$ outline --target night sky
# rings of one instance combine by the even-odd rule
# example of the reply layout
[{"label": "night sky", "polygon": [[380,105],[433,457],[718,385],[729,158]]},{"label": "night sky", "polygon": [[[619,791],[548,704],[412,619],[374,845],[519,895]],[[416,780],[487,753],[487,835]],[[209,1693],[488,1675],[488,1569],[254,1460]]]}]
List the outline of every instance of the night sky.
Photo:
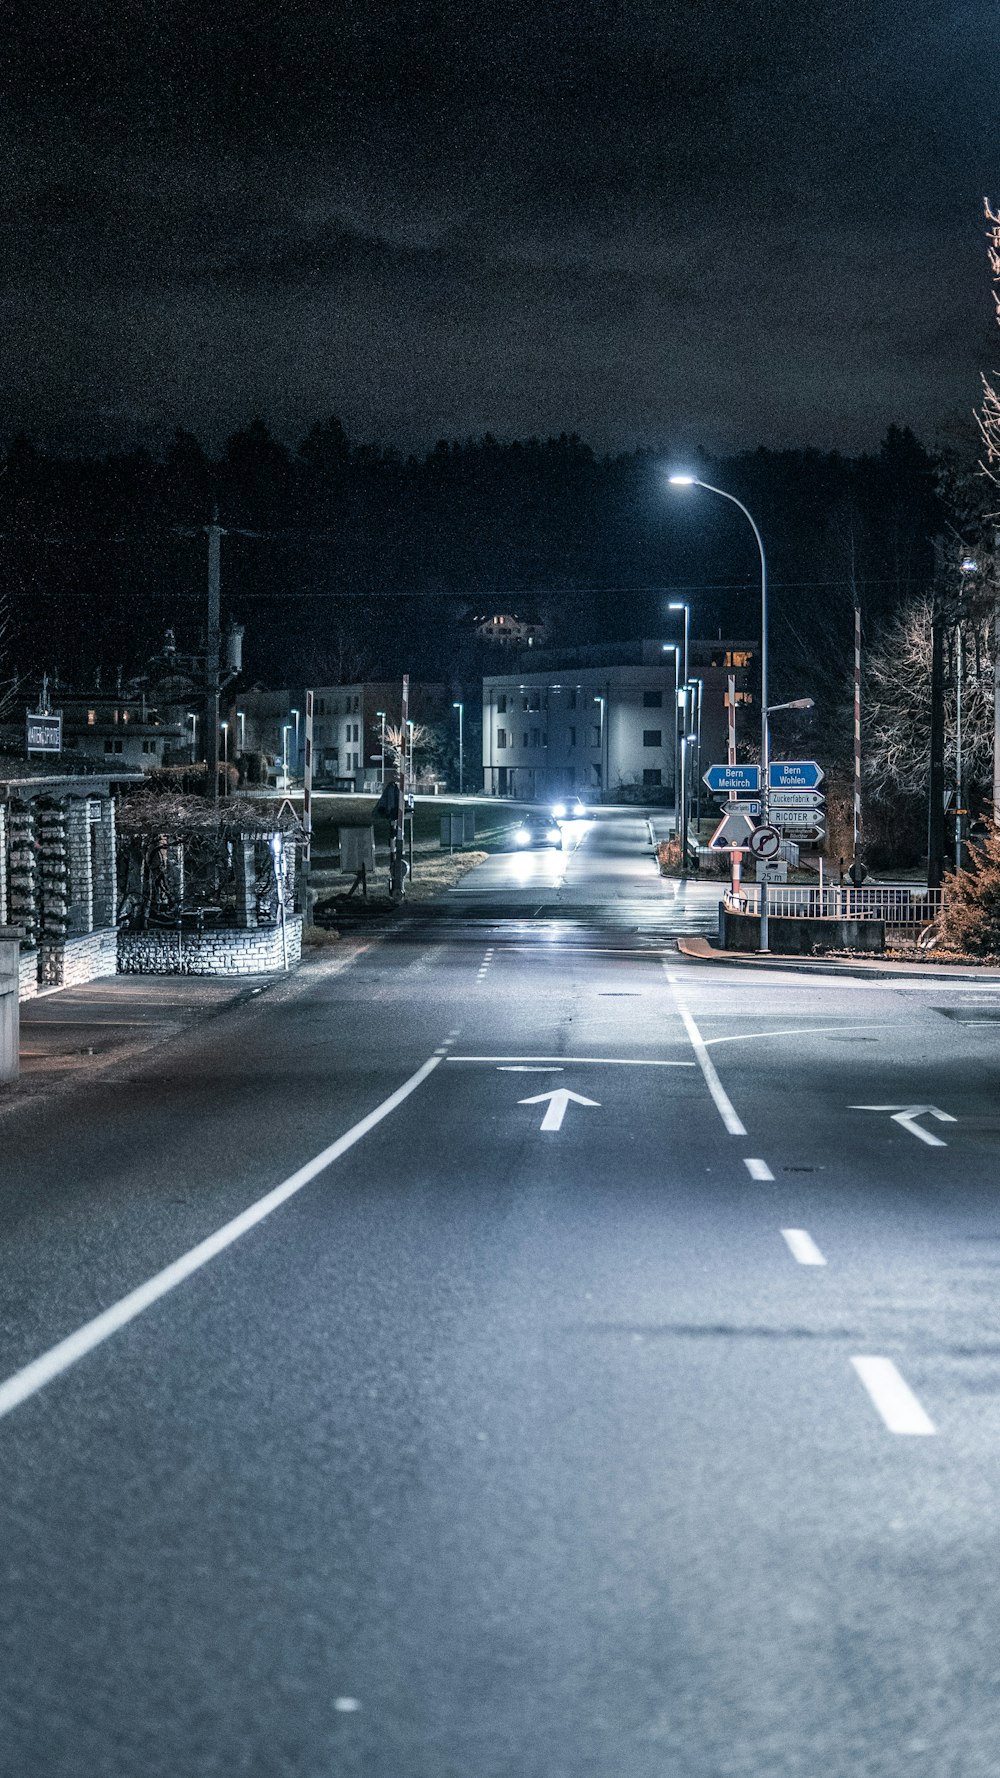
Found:
[{"label": "night sky", "polygon": [[213,448],[256,413],[291,443],[318,417],[338,413],[352,438],[423,450],[441,436],[581,433],[596,449],[813,445],[854,451],[873,447],[891,420],[910,425],[930,444],[945,417],[976,405],[979,372],[1000,361],[983,238],[982,196],[1000,197],[996,95],[1000,88],[997,7],[982,0],[795,0],[791,3],[619,0],[405,0],[212,0],[30,0],[4,17],[4,294],[0,360],[7,437],[21,428],[49,450],[161,449],[180,424]]}]

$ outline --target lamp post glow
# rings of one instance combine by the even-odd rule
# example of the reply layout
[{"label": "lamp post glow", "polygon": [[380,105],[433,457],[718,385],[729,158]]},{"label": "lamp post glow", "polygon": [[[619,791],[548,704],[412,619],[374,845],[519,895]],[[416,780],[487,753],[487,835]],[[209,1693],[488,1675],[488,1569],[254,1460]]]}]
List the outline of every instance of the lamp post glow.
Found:
[{"label": "lamp post glow", "polygon": [[457,709],[459,714],[459,793],[463,795],[464,783],[463,731],[464,711],[464,702],[455,700],[452,707]]}]

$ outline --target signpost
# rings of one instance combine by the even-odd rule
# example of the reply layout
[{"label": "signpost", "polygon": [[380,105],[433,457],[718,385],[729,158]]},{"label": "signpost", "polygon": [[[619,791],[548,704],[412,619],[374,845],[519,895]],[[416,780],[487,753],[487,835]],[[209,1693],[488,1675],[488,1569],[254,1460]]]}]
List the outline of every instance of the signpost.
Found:
[{"label": "signpost", "polygon": [[770,804],[771,815],[776,824],[789,829],[810,828],[816,826],[822,819],[822,812],[816,809],[776,808],[773,799]]},{"label": "signpost", "polygon": [[711,792],[727,794],[729,797],[756,793],[760,791],[760,769],[758,765],[712,764],[703,776],[703,781]]},{"label": "signpost", "polygon": [[770,810],[805,809],[817,809],[825,803],[825,795],[817,791],[784,790],[772,792],[769,798]]},{"label": "signpost", "polygon": [[786,790],[815,790],[826,775],[816,761],[770,761],[768,769],[768,787],[771,792]]}]

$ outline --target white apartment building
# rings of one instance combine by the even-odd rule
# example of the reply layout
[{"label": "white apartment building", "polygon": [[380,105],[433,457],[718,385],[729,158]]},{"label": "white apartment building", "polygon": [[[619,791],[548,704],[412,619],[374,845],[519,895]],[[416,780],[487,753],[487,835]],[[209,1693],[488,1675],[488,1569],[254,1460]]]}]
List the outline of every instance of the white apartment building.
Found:
[{"label": "white apartment building", "polygon": [[531,670],[487,677],[483,689],[483,765],[485,794],[540,801],[567,791],[611,801],[623,795],[630,800],[672,798],[676,757],[677,697],[674,651],[665,653],[659,639],[531,655]]}]

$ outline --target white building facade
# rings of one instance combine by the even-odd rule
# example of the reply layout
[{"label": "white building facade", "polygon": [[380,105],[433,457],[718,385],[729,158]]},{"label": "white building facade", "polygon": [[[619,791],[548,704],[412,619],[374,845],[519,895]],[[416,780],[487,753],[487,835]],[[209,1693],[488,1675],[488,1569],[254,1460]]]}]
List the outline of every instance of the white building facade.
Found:
[{"label": "white building facade", "polygon": [[665,653],[661,641],[645,641],[532,655],[529,670],[488,676],[483,683],[483,765],[485,794],[533,801],[573,792],[591,800],[672,801],[677,743],[677,688],[674,650]]}]

